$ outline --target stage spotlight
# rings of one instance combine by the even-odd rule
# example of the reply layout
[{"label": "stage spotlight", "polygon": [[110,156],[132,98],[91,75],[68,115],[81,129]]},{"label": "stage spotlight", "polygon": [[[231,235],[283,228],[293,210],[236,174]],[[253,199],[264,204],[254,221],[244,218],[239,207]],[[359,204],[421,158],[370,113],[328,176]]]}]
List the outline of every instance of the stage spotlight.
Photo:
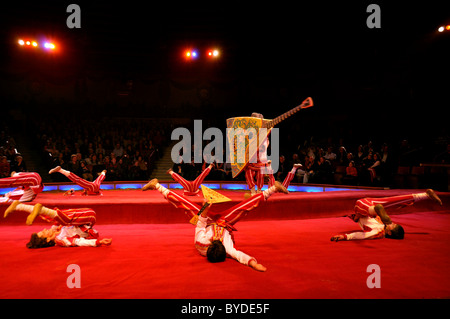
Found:
[{"label": "stage spotlight", "polygon": [[450,25],[448,25],[444,28],[447,30],[450,30]]},{"label": "stage spotlight", "polygon": [[30,38],[18,38],[17,40],[17,44],[21,46],[28,47],[36,48],[36,50],[41,49],[42,49],[48,52],[54,51],[58,51],[59,47],[58,49],[56,45],[53,41],[47,39],[45,40],[41,40]]},{"label": "stage spotlight", "polygon": [[215,49],[211,50],[208,50],[207,55],[208,57],[213,58],[217,58],[219,55],[219,50]]},{"label": "stage spotlight", "polygon": [[55,48],[55,44],[49,42],[45,42],[44,45],[45,48],[48,49],[54,50]]},{"label": "stage spotlight", "polygon": [[439,33],[440,32],[443,32],[445,28],[442,26],[438,28]]},{"label": "stage spotlight", "polygon": [[195,50],[187,50],[186,49],[185,54],[186,59],[193,60],[193,59],[197,59],[198,57],[198,52]]}]

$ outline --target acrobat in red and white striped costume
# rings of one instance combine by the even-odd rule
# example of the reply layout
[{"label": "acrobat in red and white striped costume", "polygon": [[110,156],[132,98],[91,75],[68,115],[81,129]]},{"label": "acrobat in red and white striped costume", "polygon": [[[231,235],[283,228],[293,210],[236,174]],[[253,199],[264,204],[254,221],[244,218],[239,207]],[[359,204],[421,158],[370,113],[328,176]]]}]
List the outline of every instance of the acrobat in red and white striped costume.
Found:
[{"label": "acrobat in red and white striped costume", "polygon": [[[199,216],[195,231],[195,238],[194,243],[197,250],[202,256],[206,256],[206,252],[211,241],[216,239],[221,240],[226,250],[228,256],[247,266],[252,259],[256,259],[236,249],[235,250],[232,231],[235,230],[234,225],[249,212],[257,207],[261,200],[267,200],[276,190],[275,185],[261,193],[257,194],[230,208],[223,212],[217,214],[209,211],[206,218]],[[190,219],[199,213],[201,207],[197,204],[157,183],[156,188],[168,201],[176,207],[184,210]]]},{"label": "acrobat in red and white striped costume", "polygon": [[[378,216],[373,217],[371,216],[358,216],[358,218],[355,218],[354,221],[357,222],[363,231],[364,232],[355,232],[344,234],[344,240],[356,240],[371,239],[375,239],[384,238],[385,234],[385,226],[380,217]],[[354,215],[348,217],[354,217]]]},{"label": "acrobat in red and white striped costume", "polygon": [[39,204],[32,205],[21,203],[17,201],[13,201],[6,211],[4,217],[15,211],[28,212],[27,225],[32,225],[36,217],[39,216],[43,219],[53,224],[50,230],[52,234],[48,234],[47,228],[36,234],[48,239],[55,235],[55,244],[65,247],[84,246],[90,246],[94,247],[104,245],[109,245],[111,241],[108,239],[99,240],[99,234],[93,227],[96,222],[96,214],[94,210],[90,208],[62,209],[55,208],[50,209]]},{"label": "acrobat in red and white striped costume", "polygon": [[395,207],[400,207],[408,206],[414,204],[414,202],[422,200],[429,199],[429,196],[425,193],[410,194],[379,198],[365,198],[357,200],[355,205],[354,210],[356,214],[365,215],[373,215],[373,207],[378,204],[382,204],[385,209]]},{"label": "acrobat in red and white striped costume", "polygon": [[20,173],[15,173],[10,177],[0,179],[0,187],[18,187],[12,191],[7,193],[2,197],[0,198],[0,202],[10,202],[14,200],[18,200],[21,202],[25,202],[32,201],[39,193],[43,191],[44,187],[41,176],[35,172],[18,172]]},{"label": "acrobat in red and white striped costume", "polygon": [[45,219],[56,223],[54,227],[58,225],[62,225],[60,232],[55,239],[56,244],[63,247],[88,246],[96,247],[101,245],[99,242],[99,234],[93,227],[96,221],[96,215],[95,211],[89,208],[66,209],[62,210],[55,208],[52,210],[56,211],[56,216],[50,218],[44,215],[39,215]]},{"label": "acrobat in red and white striped costume", "polygon": [[379,198],[365,198],[357,200],[354,209],[355,214],[353,214],[349,217],[359,224],[363,232],[357,232],[346,234],[343,236],[347,240],[374,239],[384,238],[385,234],[385,226],[380,217],[375,214],[374,207],[375,205],[380,204],[385,208],[400,207],[411,205],[418,201],[422,200],[429,199],[428,193],[419,193],[417,194],[411,194]]},{"label": "acrobat in red and white striped costume", "polygon": [[[263,187],[264,181],[264,175],[268,174],[269,178],[268,187],[274,186],[275,180],[273,176],[273,171],[269,163],[264,164],[260,163],[261,164],[255,164],[249,165],[245,171],[245,175],[247,183],[250,189],[254,189],[255,185],[257,186],[259,191]],[[296,170],[302,165],[297,165],[292,168],[287,175],[284,180],[282,184],[285,188],[288,188],[296,173]],[[253,181],[256,174],[256,183]]]},{"label": "acrobat in red and white striped costume", "polygon": [[267,158],[267,149],[269,145],[269,140],[267,136],[259,148],[257,153],[249,162],[245,168],[245,178],[248,186],[252,193],[252,195],[255,191],[255,185],[260,192],[264,184],[264,176],[268,175],[269,179],[268,183],[268,187],[274,186],[275,180],[273,174],[273,170],[270,162]]},{"label": "acrobat in red and white striped costume", "polygon": [[53,219],[58,223],[62,225],[61,231],[55,239],[55,243],[60,246],[68,247],[79,246],[100,246],[99,239],[98,240],[99,234],[94,228],[92,228],[96,221],[96,212],[89,208],[81,208],[79,209],[73,209],[61,210],[57,209],[57,217]]},{"label": "acrobat in red and white striped costume", "polygon": [[269,180],[268,183],[268,187],[274,186],[275,180],[273,174],[273,170],[270,163],[249,163],[245,169],[245,178],[248,186],[250,190],[254,191],[256,186],[258,190],[261,190],[264,184],[264,175],[268,175]]},{"label": "acrobat in red and white striped costume", "polygon": [[80,186],[85,190],[87,196],[88,195],[102,195],[100,188],[101,184],[104,180],[106,176],[106,171],[104,171],[92,182],[86,180],[82,178],[71,172],[61,168],[59,165],[58,167],[54,168],[49,171],[49,175],[55,172],[59,172],[65,176],[70,180]]},{"label": "acrobat in red and white striped costume", "polygon": [[190,196],[194,196],[198,194],[199,194],[199,188],[208,174],[209,174],[214,165],[210,164],[207,168],[205,168],[199,176],[193,181],[188,181],[181,176],[177,173],[171,170],[169,172],[172,178],[176,181],[183,187],[184,191],[184,195]]},{"label": "acrobat in red and white striped costume", "polygon": [[302,167],[302,165],[300,164],[294,164],[293,168],[289,172],[285,178],[282,185],[287,189],[289,187],[290,183],[293,179],[295,176],[296,172],[298,168]]}]

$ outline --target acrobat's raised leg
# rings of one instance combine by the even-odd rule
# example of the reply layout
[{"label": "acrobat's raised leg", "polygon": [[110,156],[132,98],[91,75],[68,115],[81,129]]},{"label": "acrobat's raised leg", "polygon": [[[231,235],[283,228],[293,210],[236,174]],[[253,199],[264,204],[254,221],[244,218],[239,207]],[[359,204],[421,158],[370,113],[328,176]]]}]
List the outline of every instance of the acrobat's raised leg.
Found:
[{"label": "acrobat's raised leg", "polygon": [[[216,214],[211,213],[212,215],[216,215],[216,219],[224,219],[228,224],[233,225],[242,217],[244,212],[248,212],[257,207],[259,203],[262,199],[266,200],[273,194],[278,192],[287,193],[287,190],[279,183],[275,181],[275,185],[262,192],[263,193],[256,194],[222,213]],[[157,179],[153,179],[148,184],[143,187],[143,190],[157,190],[172,204],[176,207],[183,209],[186,213],[191,218],[198,214],[201,208],[201,206],[170,190],[159,184]]]},{"label": "acrobat's raised leg", "polygon": [[49,175],[50,174],[57,172],[62,174],[68,178],[70,180],[83,188],[89,194],[99,194],[100,192],[100,186],[106,176],[106,170],[103,170],[101,173],[94,182],[91,182],[84,179],[71,172],[64,169],[59,166],[57,166],[49,171]]},{"label": "acrobat's raised leg", "polygon": [[168,174],[183,187],[185,196],[186,195],[191,196],[197,195],[199,192],[199,188],[208,174],[209,174],[214,165],[212,162],[194,181],[188,181],[182,177],[182,176],[177,173],[176,173],[171,169],[168,170]]},{"label": "acrobat's raised leg", "polygon": [[291,182],[295,176],[296,172],[298,168],[302,167],[302,165],[300,164],[294,164],[292,169],[291,170],[287,175],[283,182],[283,186],[286,188],[288,188]]},{"label": "acrobat's raised leg", "polygon": [[71,209],[62,210],[56,209],[50,209],[39,203],[33,205],[23,204],[18,201],[14,201],[5,211],[4,216],[5,218],[11,213],[15,211],[20,211],[29,213],[26,222],[27,225],[32,225],[37,216],[40,216],[46,220],[55,222],[62,225],[70,225],[79,226],[84,225],[92,227],[96,221],[96,215],[95,211],[89,208]]},{"label": "acrobat's raised leg", "polygon": [[221,217],[216,222],[220,224],[222,220],[228,225],[234,225],[240,220],[247,215],[247,213],[256,208],[259,204],[261,200],[268,200],[271,195],[275,193],[288,193],[287,189],[279,182],[275,181],[273,186],[262,192],[254,195],[240,203],[221,213]]},{"label": "acrobat's raised leg", "polygon": [[0,181],[0,186],[5,187],[9,187],[28,186],[30,187],[35,186],[39,186],[42,184],[42,180],[41,176],[37,173],[33,172],[22,172],[18,173],[12,172],[11,177],[1,178]]},{"label": "acrobat's raised leg", "polygon": [[364,198],[357,201],[354,208],[356,214],[375,216],[376,215],[375,206],[378,204],[382,205],[385,208],[389,208],[399,206],[399,207],[411,205],[418,201],[430,199],[434,201],[440,205],[442,205],[442,202],[438,195],[431,189],[428,189],[426,192],[414,194],[409,194],[389,197],[377,198]]}]

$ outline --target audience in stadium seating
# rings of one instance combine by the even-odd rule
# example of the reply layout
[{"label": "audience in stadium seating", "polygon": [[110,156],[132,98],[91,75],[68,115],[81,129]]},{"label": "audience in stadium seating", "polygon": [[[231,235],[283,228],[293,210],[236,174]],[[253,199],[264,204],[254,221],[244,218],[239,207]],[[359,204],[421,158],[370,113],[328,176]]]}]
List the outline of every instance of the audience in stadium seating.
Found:
[{"label": "audience in stadium seating", "polygon": [[95,179],[102,170],[107,169],[106,181],[146,180],[151,177],[156,161],[160,156],[168,139],[168,128],[160,124],[157,120],[121,119],[104,119],[98,122],[92,122],[92,120],[73,120],[66,123],[59,123],[52,125],[41,118],[36,126],[37,131],[36,135],[37,141],[41,146],[48,167],[62,166],[80,176]]},{"label": "audience in stadium seating", "polygon": [[[35,123],[36,138],[34,142],[38,143],[48,168],[61,166],[88,180],[94,180],[98,173],[106,169],[106,181],[146,180],[151,178],[157,161],[165,151],[171,151],[167,147],[170,141],[171,125],[165,125],[157,119],[152,120],[126,119],[104,119],[98,122],[90,120],[59,122],[40,120]],[[440,164],[449,164],[450,144],[445,143],[433,153],[427,154],[429,158],[418,156],[423,146],[413,147],[407,139],[400,140],[398,145],[378,144],[364,140],[363,135],[360,140],[346,146],[341,138],[337,144],[330,143],[333,139],[329,137],[320,142],[313,142],[312,138],[299,146],[293,144],[290,148],[281,150],[279,170],[275,174],[276,179],[283,179],[284,174],[295,164],[303,164],[297,171],[293,183],[337,184],[363,186],[393,186],[398,168],[418,166],[423,160]],[[27,171],[26,162],[30,160],[23,158],[15,141],[6,130],[0,133],[0,178],[9,176],[12,171]],[[243,176],[231,177],[231,164],[218,162],[205,180],[228,180],[243,181]],[[203,170],[205,163],[190,163],[177,164],[175,170],[187,179],[193,179]],[[60,182],[59,174],[51,177],[56,182]]]}]

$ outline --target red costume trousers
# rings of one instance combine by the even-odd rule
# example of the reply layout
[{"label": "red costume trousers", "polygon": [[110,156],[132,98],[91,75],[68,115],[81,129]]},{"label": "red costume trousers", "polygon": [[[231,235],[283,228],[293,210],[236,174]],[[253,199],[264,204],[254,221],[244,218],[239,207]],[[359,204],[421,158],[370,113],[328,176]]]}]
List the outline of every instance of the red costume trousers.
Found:
[{"label": "red costume trousers", "polygon": [[[245,170],[245,177],[248,187],[251,189],[255,187],[255,184],[258,188],[258,190],[261,190],[264,184],[264,176],[266,172],[269,177],[268,187],[274,186],[275,180],[272,173],[272,169],[269,164],[255,164],[249,163]],[[256,182],[254,181],[256,177]]]},{"label": "red costume trousers", "polygon": [[92,182],[86,180],[82,178],[71,172],[70,173],[68,177],[72,182],[73,182],[85,189],[88,193],[89,194],[99,194],[100,192],[100,186],[102,182],[103,182],[105,178],[105,174],[100,174],[96,180]]},{"label": "red costume trousers", "polygon": [[53,218],[54,221],[64,226],[71,226],[69,225],[78,226],[83,226],[83,225],[92,227],[96,221],[96,215],[95,211],[89,208],[66,209],[62,210],[55,208],[57,214],[55,218]]},{"label": "red costume trousers", "polygon": [[[255,208],[259,205],[260,201],[264,199],[263,193],[258,193],[238,204],[220,213],[215,213],[210,210],[208,213],[209,217],[214,220],[214,222],[222,226],[229,225],[233,225],[236,223],[249,212]],[[174,192],[169,190],[166,196],[165,196],[168,201],[176,207],[184,210],[188,215],[191,218],[199,213],[201,206]]]},{"label": "red costume trousers", "polygon": [[11,187],[26,186],[30,187],[35,186],[39,186],[43,183],[42,182],[41,176],[37,173],[31,172],[22,172],[15,174],[15,176],[0,179],[0,186],[3,187]]},{"label": "red costume trousers", "polygon": [[180,184],[184,189],[184,194],[187,195],[191,196],[195,195],[199,192],[199,188],[206,176],[210,173],[211,169],[209,166],[193,181],[188,181],[178,174],[174,172],[171,174],[172,178]]},{"label": "red costume trousers", "polygon": [[413,204],[415,200],[413,194],[408,194],[406,195],[402,195],[389,197],[379,198],[364,198],[357,201],[354,208],[356,214],[357,213],[366,216],[369,214],[369,208],[379,204],[383,205],[384,208],[388,208],[398,206],[405,206]]}]

